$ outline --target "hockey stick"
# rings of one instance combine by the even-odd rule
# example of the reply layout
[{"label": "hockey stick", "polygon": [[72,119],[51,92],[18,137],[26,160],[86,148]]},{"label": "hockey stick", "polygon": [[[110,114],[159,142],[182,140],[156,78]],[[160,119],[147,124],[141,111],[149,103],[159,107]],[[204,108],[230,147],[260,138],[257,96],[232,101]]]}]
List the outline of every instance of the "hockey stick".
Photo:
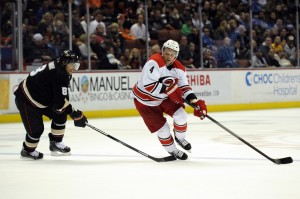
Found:
[{"label": "hockey stick", "polygon": [[[208,115],[206,115],[206,117],[219,126],[232,135],[247,145],[266,158],[274,163],[279,165],[280,164],[288,164],[293,162],[293,159],[290,157],[281,158],[279,159],[275,159],[271,158],[256,148],[245,140],[243,139],[239,136],[230,130],[214,119]],[[194,105],[188,101],[186,99],[185,102],[193,108],[194,108]]]},{"label": "hockey stick", "polygon": [[131,146],[116,138],[95,127],[87,123],[86,124],[87,126],[100,133],[106,136],[123,145],[139,153],[144,156],[157,162],[164,162],[173,161],[177,159],[174,156],[170,156],[159,158],[154,157],[147,154]]},{"label": "hockey stick", "polygon": [[253,146],[249,143],[233,132],[224,126],[214,119],[208,115],[206,115],[206,117],[219,126],[229,133],[231,134],[244,143],[266,158],[274,163],[279,165],[280,164],[288,164],[293,162],[293,159],[290,157],[281,158],[279,159],[275,159],[271,158]]}]

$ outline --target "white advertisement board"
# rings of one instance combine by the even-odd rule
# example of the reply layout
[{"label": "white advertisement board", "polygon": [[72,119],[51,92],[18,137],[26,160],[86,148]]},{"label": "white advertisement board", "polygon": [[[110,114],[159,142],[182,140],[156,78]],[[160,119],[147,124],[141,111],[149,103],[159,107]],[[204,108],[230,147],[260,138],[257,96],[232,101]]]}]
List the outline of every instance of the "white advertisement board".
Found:
[{"label": "white advertisement board", "polygon": [[276,102],[300,101],[300,93],[298,89],[300,86],[300,70],[248,70],[250,71],[244,70],[246,71],[231,71],[232,75],[233,83],[232,81],[233,94],[232,103],[245,103]]},{"label": "white advertisement board", "polygon": [[[298,89],[300,86],[300,70],[239,70],[235,71],[187,71],[187,77],[194,91],[199,98],[206,100],[208,105],[257,103],[278,102],[300,101],[300,93]],[[132,100],[131,91],[134,85],[137,81],[139,77],[140,72],[133,72],[104,72],[78,73],[74,74],[70,84],[70,102],[77,108],[84,111],[99,110],[111,110],[134,109],[133,98]],[[9,113],[18,113],[15,105],[13,93],[19,83],[29,74],[9,74],[9,106],[8,110],[0,110],[0,114]]]}]

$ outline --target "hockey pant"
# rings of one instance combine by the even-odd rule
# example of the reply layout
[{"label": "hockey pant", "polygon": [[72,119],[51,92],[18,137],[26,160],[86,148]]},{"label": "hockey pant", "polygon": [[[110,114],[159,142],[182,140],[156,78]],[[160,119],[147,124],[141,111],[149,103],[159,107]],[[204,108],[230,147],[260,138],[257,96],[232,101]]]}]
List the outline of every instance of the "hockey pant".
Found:
[{"label": "hockey pant", "polygon": [[28,151],[31,152],[35,150],[38,145],[40,138],[44,131],[44,127],[43,116],[44,115],[52,119],[51,128],[51,132],[49,135],[50,139],[57,142],[61,142],[63,138],[65,130],[65,126],[67,119],[67,115],[63,113],[62,114],[58,114],[51,110],[51,108],[39,108],[32,105],[26,101],[20,100],[16,97],[15,102],[17,107],[20,113],[23,124],[26,130],[26,134],[25,141],[22,146]]},{"label": "hockey pant", "polygon": [[151,133],[157,133],[158,138],[161,143],[168,152],[174,151],[176,147],[172,136],[170,132],[170,128],[165,117],[162,114],[165,113],[173,117],[173,131],[176,137],[180,140],[184,139],[186,135],[187,125],[187,115],[184,109],[180,105],[175,103],[168,99],[164,100],[159,106],[147,106],[134,99],[134,102],[136,107],[143,119],[146,125]]}]

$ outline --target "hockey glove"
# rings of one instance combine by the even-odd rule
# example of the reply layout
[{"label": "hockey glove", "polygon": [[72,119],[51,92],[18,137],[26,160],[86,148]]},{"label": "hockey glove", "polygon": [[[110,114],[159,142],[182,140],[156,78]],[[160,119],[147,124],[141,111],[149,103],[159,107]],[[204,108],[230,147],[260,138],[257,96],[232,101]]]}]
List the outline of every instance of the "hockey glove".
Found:
[{"label": "hockey glove", "polygon": [[86,123],[88,123],[87,119],[83,114],[81,111],[77,110],[72,110],[74,111],[70,114],[69,115],[74,121],[74,125],[78,127],[85,127],[86,125]]},{"label": "hockey glove", "polygon": [[176,85],[176,84],[172,86],[168,89],[167,89],[165,93],[167,94],[169,99],[174,102],[177,103],[181,104],[182,107],[184,107],[184,102],[182,97],[183,93],[181,89]]},{"label": "hockey glove", "polygon": [[196,99],[194,103],[193,101],[192,103],[194,107],[194,116],[199,117],[200,117],[201,120],[203,120],[207,114],[207,108],[204,100],[200,100],[196,101]]}]

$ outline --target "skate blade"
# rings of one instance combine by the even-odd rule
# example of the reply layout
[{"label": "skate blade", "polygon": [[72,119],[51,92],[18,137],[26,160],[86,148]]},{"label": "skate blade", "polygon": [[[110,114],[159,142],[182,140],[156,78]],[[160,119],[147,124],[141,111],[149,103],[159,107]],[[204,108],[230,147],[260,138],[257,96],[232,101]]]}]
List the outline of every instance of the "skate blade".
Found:
[{"label": "skate blade", "polygon": [[70,152],[64,153],[56,151],[51,151],[51,156],[71,156],[71,153]]},{"label": "skate blade", "polygon": [[192,153],[192,151],[190,150],[184,150],[190,153]]},{"label": "skate blade", "polygon": [[38,159],[32,159],[34,158],[20,156],[20,159],[27,161],[32,161],[41,160],[44,158]]}]

